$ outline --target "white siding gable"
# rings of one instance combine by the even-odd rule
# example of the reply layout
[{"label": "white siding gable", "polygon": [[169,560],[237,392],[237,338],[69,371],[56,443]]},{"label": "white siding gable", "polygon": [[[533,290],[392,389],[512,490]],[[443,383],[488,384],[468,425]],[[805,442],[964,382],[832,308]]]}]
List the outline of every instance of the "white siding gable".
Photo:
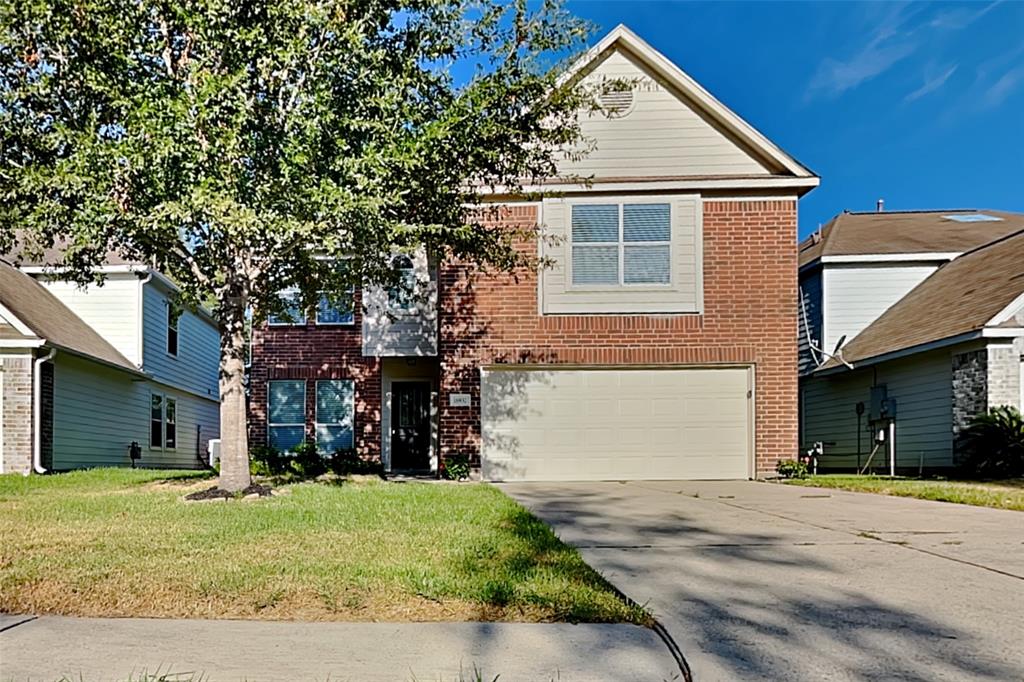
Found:
[{"label": "white siding gable", "polygon": [[583,134],[596,142],[596,149],[580,160],[563,162],[559,168],[562,173],[598,177],[742,175],[768,175],[769,171],[743,148],[714,126],[667,83],[645,68],[637,58],[624,49],[611,49],[591,67],[585,82],[597,84],[620,80],[633,82],[634,103],[625,116],[610,119],[601,111],[580,113]]},{"label": "white siding gable", "polygon": [[395,311],[390,308],[387,288],[379,286],[365,286],[362,292],[362,339],[363,355],[375,357],[400,356],[433,356],[437,354],[437,268],[431,265],[424,251],[420,250],[412,259],[418,287],[413,309],[405,311]]},{"label": "white siding gable", "polygon": [[135,273],[116,273],[108,275],[102,285],[92,285],[82,288],[72,282],[50,279],[40,275],[39,281],[59,300],[99,334],[131,362],[139,365],[139,302],[140,280]]},{"label": "white siding gable", "polygon": [[897,264],[878,263],[873,265],[825,265],[823,272],[824,310],[824,350],[832,352],[841,337],[846,336],[847,343],[890,307],[901,299],[937,269],[939,263]]},{"label": "white siding gable", "polygon": [[159,381],[213,399],[219,396],[218,382],[220,343],[219,330],[210,322],[185,308],[178,322],[178,352],[176,357],[167,352],[167,310],[169,303],[169,292],[154,279],[145,285],[143,294],[144,316],[143,346],[144,350],[142,369]]}]

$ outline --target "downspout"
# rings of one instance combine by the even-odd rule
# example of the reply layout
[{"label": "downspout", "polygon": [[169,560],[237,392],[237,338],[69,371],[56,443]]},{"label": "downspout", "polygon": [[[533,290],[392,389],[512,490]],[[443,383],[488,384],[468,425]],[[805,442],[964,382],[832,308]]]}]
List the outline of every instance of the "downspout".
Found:
[{"label": "downspout", "polygon": [[143,348],[144,338],[144,333],[143,329],[144,323],[144,286],[151,281],[153,277],[153,271],[148,269],[145,278],[140,278],[137,299],[137,365],[141,370],[144,365],[144,352]]},{"label": "downspout", "polygon": [[48,355],[34,359],[33,384],[33,470],[39,474],[44,474],[48,471],[42,466],[41,457],[41,371],[43,363],[52,360],[56,353],[56,349],[51,348]]}]

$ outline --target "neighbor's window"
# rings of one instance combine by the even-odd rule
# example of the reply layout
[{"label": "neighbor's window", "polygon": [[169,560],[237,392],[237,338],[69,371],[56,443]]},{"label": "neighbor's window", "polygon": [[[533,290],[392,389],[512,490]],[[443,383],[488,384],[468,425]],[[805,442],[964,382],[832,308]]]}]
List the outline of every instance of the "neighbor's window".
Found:
[{"label": "neighbor's window", "polygon": [[671,208],[669,203],[652,203],[628,204],[578,204],[571,207],[571,255],[572,285],[579,286],[668,285],[671,281]]},{"label": "neighbor's window", "polygon": [[179,330],[179,322],[181,315],[181,310],[176,303],[172,301],[167,301],[167,318],[166,322],[167,330],[167,353],[173,356],[177,356],[178,352]]},{"label": "neighbor's window", "polygon": [[176,449],[176,400],[167,396],[165,399],[165,416],[164,421],[165,437],[164,435],[166,449]]},{"label": "neighbor's window", "polygon": [[411,311],[415,309],[415,299],[417,280],[414,263],[410,256],[400,255],[395,257],[392,263],[397,275],[397,282],[388,289],[388,300],[389,308],[393,311]]},{"label": "neighbor's window", "polygon": [[354,383],[349,380],[322,380],[316,382],[316,437],[318,449],[323,452],[332,452],[353,447],[354,389]]},{"label": "neighbor's window", "polygon": [[268,382],[267,388],[268,400],[268,438],[270,446],[282,452],[288,452],[305,441],[305,393],[306,385],[304,380],[274,380]]},{"label": "neighbor's window", "polygon": [[270,315],[268,321],[270,325],[278,326],[281,325],[301,325],[306,323],[305,314],[301,306],[299,292],[295,287],[283,290],[278,294],[283,304],[284,309],[283,314],[274,314]]},{"label": "neighbor's window", "polygon": [[350,288],[348,293],[346,302],[334,304],[325,296],[321,296],[318,305],[316,313],[316,323],[320,325],[348,325],[354,323],[353,302],[354,289]]},{"label": "neighbor's window", "polygon": [[151,413],[150,436],[150,447],[155,448],[161,448],[163,445],[163,396],[156,394],[151,394]]}]

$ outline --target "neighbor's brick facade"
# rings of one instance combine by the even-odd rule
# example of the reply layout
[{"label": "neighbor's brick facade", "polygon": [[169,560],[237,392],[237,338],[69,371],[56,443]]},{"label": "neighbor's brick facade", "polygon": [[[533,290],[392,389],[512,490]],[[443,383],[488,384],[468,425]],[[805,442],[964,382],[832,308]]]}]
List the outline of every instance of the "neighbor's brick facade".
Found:
[{"label": "neighbor's brick facade", "polygon": [[[795,201],[704,199],[703,207],[704,315],[538,315],[537,273],[528,271],[502,276],[478,276],[467,266],[447,265],[439,273],[439,359],[440,363],[439,428],[441,456],[464,452],[479,462],[480,422],[480,365],[497,363],[567,363],[593,365],[654,364],[691,365],[738,364],[755,366],[756,383],[755,443],[757,474],[773,473],[776,460],[797,454],[797,364],[796,334],[797,266]],[[357,295],[355,324],[350,327],[264,327],[254,333],[250,429],[252,443],[263,443],[266,437],[266,381],[275,378],[354,378],[356,382],[356,441],[363,455],[380,456],[381,360],[361,356],[359,300]],[[537,208],[530,204],[508,206],[502,220],[531,227],[537,223]],[[471,407],[450,407],[450,393],[470,393]],[[307,424],[313,423],[314,391],[311,381],[307,387]],[[534,243],[520,247],[534,253]]]},{"label": "neighbor's brick facade", "polygon": [[[756,377],[755,448],[758,475],[773,472],[777,459],[794,457],[797,451],[796,251],[796,201],[731,201],[703,200],[704,315],[538,315],[537,274],[525,271],[513,276],[475,278],[468,267],[448,267],[441,274],[439,354],[441,362],[440,413],[441,455],[463,452],[478,460],[480,432],[479,365],[524,362],[599,365],[646,364],[754,364]],[[509,207],[504,220],[525,225],[536,224],[537,212],[532,204]],[[473,399],[471,408],[449,407],[449,393],[469,393]]]},{"label": "neighbor's brick facade", "polygon": [[32,466],[32,383],[33,361],[28,355],[17,357],[4,357],[1,361],[3,376],[3,453],[3,472],[8,473],[30,473]]}]

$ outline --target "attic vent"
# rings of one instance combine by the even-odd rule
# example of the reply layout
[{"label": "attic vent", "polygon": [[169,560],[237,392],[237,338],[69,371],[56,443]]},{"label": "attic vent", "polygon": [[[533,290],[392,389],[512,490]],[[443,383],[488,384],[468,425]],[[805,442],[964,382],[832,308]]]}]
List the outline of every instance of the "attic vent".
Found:
[{"label": "attic vent", "polygon": [[607,118],[621,118],[627,115],[632,111],[635,101],[634,89],[626,87],[619,87],[601,92],[598,97],[598,101],[602,110]]},{"label": "attic vent", "polygon": [[995,222],[1002,221],[1002,218],[982,213],[970,213],[966,214],[960,214],[944,215],[943,218],[962,223],[991,222]]}]

